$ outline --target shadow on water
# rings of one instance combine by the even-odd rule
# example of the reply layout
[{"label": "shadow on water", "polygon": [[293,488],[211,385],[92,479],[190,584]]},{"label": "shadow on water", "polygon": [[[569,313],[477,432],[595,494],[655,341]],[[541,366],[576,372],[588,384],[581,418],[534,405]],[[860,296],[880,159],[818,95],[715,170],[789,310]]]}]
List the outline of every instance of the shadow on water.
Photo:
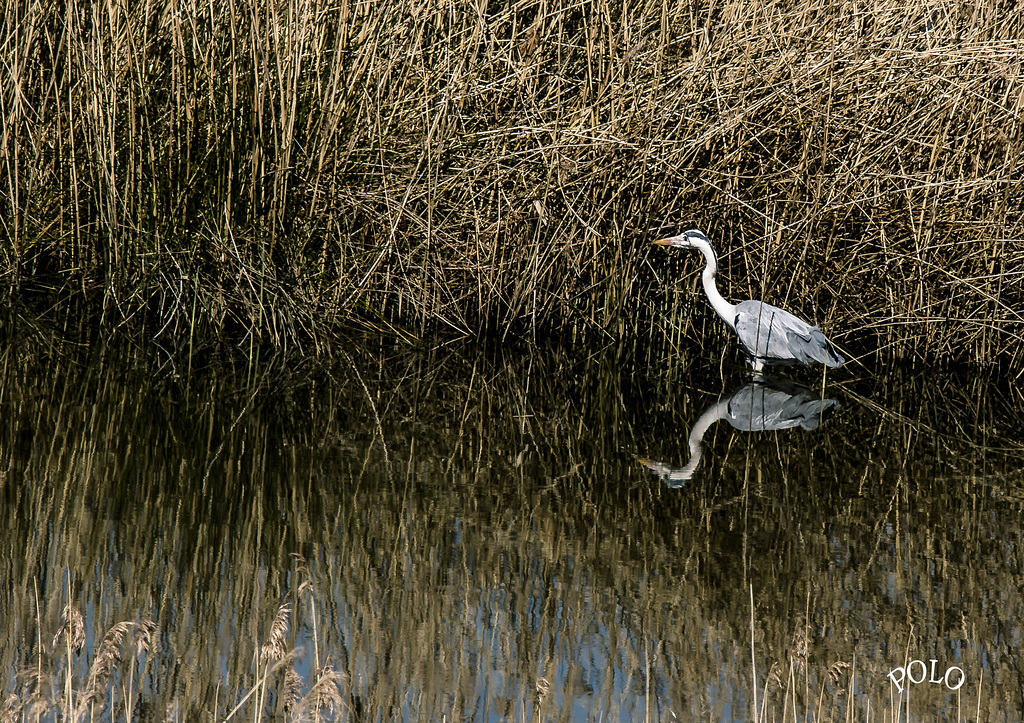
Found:
[{"label": "shadow on water", "polygon": [[[443,348],[420,352],[354,342],[332,362],[277,358],[249,367],[230,357],[207,359],[188,376],[132,350],[59,344],[26,332],[3,350],[0,498],[7,512],[0,603],[4,715],[37,719],[89,718],[423,720],[750,720],[754,703],[779,719],[891,720],[895,706],[948,720],[1010,721],[1024,711],[1024,678],[1017,651],[1024,617],[1020,523],[1024,463],[1019,391],[978,381],[908,374],[830,380],[824,393],[793,384],[742,386],[700,366],[653,372],[610,354],[584,358],[567,350]],[[898,691],[888,674],[914,659],[964,671],[963,687],[923,682]],[[701,467],[681,490],[657,482],[636,457],[693,462],[693,429],[705,450]]]}]

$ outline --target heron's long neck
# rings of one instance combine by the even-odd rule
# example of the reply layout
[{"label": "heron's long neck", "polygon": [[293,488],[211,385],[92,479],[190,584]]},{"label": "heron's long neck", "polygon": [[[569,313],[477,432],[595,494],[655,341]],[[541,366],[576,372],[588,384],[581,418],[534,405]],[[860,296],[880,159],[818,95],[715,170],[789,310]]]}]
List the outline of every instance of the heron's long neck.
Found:
[{"label": "heron's long neck", "polygon": [[688,437],[688,445],[691,457],[680,473],[687,480],[691,478],[700,464],[703,448],[702,444],[704,436],[710,427],[727,416],[728,412],[729,399],[723,399],[712,405],[704,412],[694,425]]},{"label": "heron's long neck", "polygon": [[719,293],[715,280],[718,266],[717,259],[713,250],[710,246],[702,244],[698,247],[705,257],[707,263],[702,275],[702,281],[707,296],[715,311],[729,326],[735,330],[735,324],[736,306],[730,303]]}]

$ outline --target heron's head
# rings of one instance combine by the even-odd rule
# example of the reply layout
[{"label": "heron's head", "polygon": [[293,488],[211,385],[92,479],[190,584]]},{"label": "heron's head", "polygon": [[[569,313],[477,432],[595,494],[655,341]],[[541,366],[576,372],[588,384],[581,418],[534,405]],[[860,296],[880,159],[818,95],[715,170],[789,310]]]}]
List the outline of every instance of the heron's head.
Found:
[{"label": "heron's head", "polygon": [[696,229],[686,231],[680,235],[657,240],[652,243],[659,245],[674,247],[690,247],[699,246],[703,244],[710,246],[710,242],[706,236],[700,231]]}]

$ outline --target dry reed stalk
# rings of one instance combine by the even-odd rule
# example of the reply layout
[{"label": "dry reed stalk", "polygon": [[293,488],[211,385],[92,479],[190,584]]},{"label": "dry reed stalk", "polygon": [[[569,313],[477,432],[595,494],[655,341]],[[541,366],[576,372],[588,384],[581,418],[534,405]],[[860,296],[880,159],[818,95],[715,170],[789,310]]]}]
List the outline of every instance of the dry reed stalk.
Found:
[{"label": "dry reed stalk", "polygon": [[61,698],[55,703],[47,691],[53,684],[52,676],[43,669],[42,664],[22,671],[19,676],[26,696],[10,696],[0,714],[3,720],[26,719],[35,720],[52,712],[55,706],[61,709],[68,720],[81,720],[88,714],[96,715],[95,706],[102,702],[107,693],[111,675],[122,660],[124,643],[129,631],[134,631],[134,645],[131,670],[124,703],[127,719],[133,706],[135,655],[148,650],[155,627],[152,621],[118,623],[104,635],[88,673],[85,688],[77,693],[73,686],[73,669],[71,656],[84,645],[84,621],[80,613],[69,604],[62,613],[63,623],[53,640],[53,648],[67,657]]},{"label": "dry reed stalk", "polygon": [[279,661],[285,656],[285,647],[289,626],[289,620],[292,609],[290,604],[284,603],[279,608],[272,624],[266,642],[260,647],[260,660],[265,661]]},{"label": "dry reed stalk", "polygon": [[283,666],[288,665],[294,660],[295,651],[289,651],[283,657],[272,664],[268,664],[262,671],[257,670],[258,676],[255,683],[222,720],[226,723],[232,719],[254,695],[258,695],[256,710],[254,712],[254,719],[260,720],[263,712],[268,680],[273,673]]},{"label": "dry reed stalk", "polygon": [[21,712],[24,706],[19,696],[13,693],[5,696],[2,706],[0,706],[0,722],[5,723],[16,723],[21,717]]},{"label": "dry reed stalk", "polygon": [[[288,654],[285,647],[289,626],[289,620],[292,609],[290,604],[284,603],[279,608],[270,629],[266,642],[260,647],[256,670],[258,681],[254,689],[258,691],[257,702],[253,720],[259,721],[262,719],[267,690],[267,684],[270,672],[292,658],[294,653]],[[260,663],[264,666],[261,672]]]},{"label": "dry reed stalk", "polygon": [[[838,661],[827,669],[826,675],[822,677],[816,706],[817,714],[820,720],[822,713],[822,709],[825,693],[825,687],[827,683],[837,684],[840,679],[841,672],[846,669],[850,668],[850,664],[843,661]],[[830,709],[834,705],[835,701],[832,699],[829,700]],[[848,712],[850,709],[851,701],[848,701]],[[852,677],[849,685],[852,685]]]},{"label": "dry reed stalk", "polygon": [[125,721],[131,721],[134,703],[135,666],[134,661],[136,656],[140,653],[146,653],[150,650],[152,637],[156,629],[156,623],[147,619],[136,624],[134,631],[134,640],[133,663],[129,669],[129,680],[124,699]]},{"label": "dry reed stalk", "polygon": [[62,610],[62,624],[53,638],[51,646],[54,650],[58,649],[68,651],[69,656],[72,652],[77,654],[81,649],[85,641],[84,618],[78,609],[69,604]]},{"label": "dry reed stalk", "polygon": [[292,721],[301,721],[306,720],[302,691],[303,687],[303,681],[301,677],[295,669],[294,665],[291,665],[285,673],[283,700],[284,709]]},{"label": "dry reed stalk", "polygon": [[[82,720],[86,715],[95,716],[95,706],[102,703],[107,693],[111,675],[123,659],[125,638],[134,631],[134,648],[131,661],[133,670],[137,653],[148,650],[155,624],[150,621],[140,622],[123,621],[111,627],[102,639],[88,673],[85,687],[78,699],[73,718],[77,721]],[[132,682],[130,682],[125,702],[126,710],[130,712],[131,706]],[[129,674],[130,681],[134,681],[134,672]]]},{"label": "dry reed stalk", "polygon": [[301,581],[298,590],[298,594],[300,598],[304,595],[308,595],[310,607],[310,618],[312,622],[314,650],[314,669],[319,670],[321,666],[320,659],[320,645],[318,631],[318,619],[315,592],[309,569],[304,558],[296,552],[293,556],[297,563],[297,572]]},{"label": "dry reed stalk", "polygon": [[53,681],[50,675],[37,668],[24,669],[20,674],[21,694],[13,692],[5,699],[3,707],[0,711],[0,719],[8,723],[15,723],[22,720],[38,720],[45,715],[52,712],[57,706],[53,702],[50,692],[53,685]]},{"label": "dry reed stalk", "polygon": [[324,0],[191,4],[185,16],[117,0],[68,8],[20,0],[6,10],[10,64],[0,78],[5,120],[0,153],[7,244],[0,251],[6,278],[72,278],[82,294],[98,288],[99,317],[135,324],[176,341],[229,334],[243,343],[319,344],[343,323],[413,338],[430,330],[493,335],[559,333],[616,340],[698,342],[711,328],[698,305],[696,325],[687,332],[688,305],[668,309],[654,301],[675,274],[660,274],[647,249],[651,227],[700,225],[718,242],[734,294],[788,304],[828,325],[832,335],[895,357],[987,364],[993,358],[1021,370],[1024,238],[1019,192],[1022,17],[970,5],[939,13],[925,1],[875,3],[846,23],[843,7],[821,1],[620,7],[599,3],[599,13],[535,0],[499,7],[391,4],[386,9]]},{"label": "dry reed stalk", "polygon": [[[73,658],[81,649],[85,641],[84,626],[84,618],[78,609],[68,603],[62,612],[62,625],[54,637],[52,645],[55,649],[61,644],[64,653],[66,666],[62,701],[65,717],[72,717],[74,709],[72,680]],[[37,684],[36,688],[37,693],[41,690],[38,683],[42,676],[42,671],[40,667],[36,680]]]},{"label": "dry reed stalk", "polygon": [[326,711],[333,716],[344,707],[344,700],[341,691],[341,687],[344,682],[344,676],[336,671],[329,664],[317,672],[316,680],[302,701],[302,709],[312,708],[314,721],[319,721],[321,717],[321,711]]}]

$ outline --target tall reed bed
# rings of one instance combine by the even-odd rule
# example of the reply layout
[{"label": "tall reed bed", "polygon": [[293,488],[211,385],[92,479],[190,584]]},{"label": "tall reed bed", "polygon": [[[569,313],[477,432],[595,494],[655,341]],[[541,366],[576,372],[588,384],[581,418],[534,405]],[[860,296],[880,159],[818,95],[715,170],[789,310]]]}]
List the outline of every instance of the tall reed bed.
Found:
[{"label": "tall reed bed", "polygon": [[566,333],[616,340],[684,337],[691,343],[708,330],[685,325],[695,306],[671,295],[683,270],[647,248],[655,232],[698,225],[717,241],[735,297],[760,296],[820,320],[856,356],[879,347],[887,356],[1024,365],[1020,169],[1024,18],[995,3],[827,3],[822,0],[618,5],[603,2],[375,3],[318,0],[47,3],[17,0],[5,10],[0,96],[2,103],[3,278],[100,300],[102,316],[177,341],[230,333],[280,345],[321,341],[341,325],[359,323],[413,337],[429,329],[492,335]]}]

